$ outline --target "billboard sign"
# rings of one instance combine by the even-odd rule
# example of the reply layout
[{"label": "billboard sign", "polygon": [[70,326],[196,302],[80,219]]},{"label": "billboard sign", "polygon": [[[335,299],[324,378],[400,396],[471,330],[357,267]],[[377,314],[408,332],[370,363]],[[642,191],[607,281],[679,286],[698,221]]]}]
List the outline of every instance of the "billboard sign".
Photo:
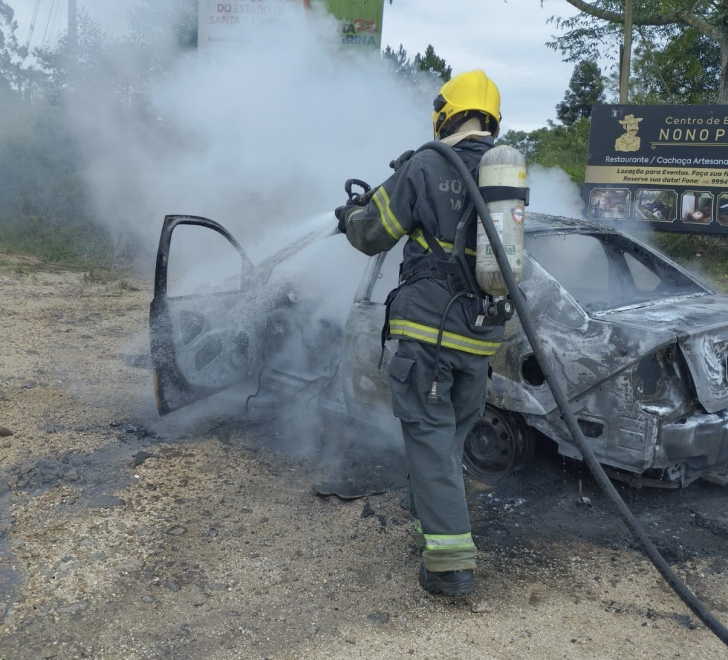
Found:
[{"label": "billboard sign", "polygon": [[339,22],[341,33],[341,45],[357,48],[381,50],[381,44],[384,0],[313,0],[321,3]]},{"label": "billboard sign", "polygon": [[607,105],[593,107],[584,193],[587,217],[595,221],[616,226],[623,224],[645,224],[659,230],[696,233],[728,234],[728,106],[684,106]]},{"label": "billboard sign", "polygon": [[381,40],[384,0],[233,0],[221,2],[217,0],[199,0],[198,31],[198,49],[203,50],[224,46],[247,43],[251,36],[270,30],[285,29],[314,4],[321,6],[338,20],[342,45],[361,49],[378,51],[381,47]]},{"label": "billboard sign", "polygon": [[222,46],[227,47],[246,43],[249,36],[267,30],[284,28],[309,6],[309,0],[232,0],[228,1],[208,0],[198,0],[198,50],[205,50]]}]

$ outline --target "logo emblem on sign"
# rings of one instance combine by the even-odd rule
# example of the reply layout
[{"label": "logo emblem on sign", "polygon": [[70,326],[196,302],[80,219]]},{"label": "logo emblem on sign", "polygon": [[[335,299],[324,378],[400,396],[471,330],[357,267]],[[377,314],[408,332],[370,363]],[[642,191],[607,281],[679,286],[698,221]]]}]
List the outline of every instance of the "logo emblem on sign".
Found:
[{"label": "logo emblem on sign", "polygon": [[514,221],[518,224],[523,223],[524,217],[524,211],[521,207],[516,207],[511,209],[512,216]]},{"label": "logo emblem on sign", "polygon": [[360,33],[363,32],[372,34],[377,32],[376,22],[373,20],[369,20],[358,18],[354,20],[354,24],[356,33]]}]

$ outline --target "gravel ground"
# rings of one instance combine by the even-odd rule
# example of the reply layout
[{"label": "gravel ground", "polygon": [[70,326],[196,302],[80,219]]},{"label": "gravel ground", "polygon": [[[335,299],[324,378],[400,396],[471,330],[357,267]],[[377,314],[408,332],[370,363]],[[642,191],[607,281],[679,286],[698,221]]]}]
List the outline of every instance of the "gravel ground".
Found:
[{"label": "gravel ground", "polygon": [[[418,558],[411,543],[408,513],[400,507],[402,489],[351,501],[315,496],[311,485],[332,476],[321,457],[282,451],[272,429],[240,423],[221,406],[204,405],[161,421],[156,415],[148,359],[147,314],[152,291],[148,281],[57,269],[28,259],[0,255],[0,311],[3,320],[0,359],[0,428],[0,469],[0,659],[15,660],[57,658],[212,660],[322,658],[726,658],[725,648],[687,610],[638,551],[581,468],[545,453],[493,492],[470,486],[470,505],[479,553],[476,594],[459,599],[430,596],[417,586]],[[728,621],[728,523],[725,490],[698,483],[682,492],[622,491],[674,567],[723,621]],[[359,463],[362,472],[399,459],[396,452]],[[579,479],[594,506],[577,507]]]}]

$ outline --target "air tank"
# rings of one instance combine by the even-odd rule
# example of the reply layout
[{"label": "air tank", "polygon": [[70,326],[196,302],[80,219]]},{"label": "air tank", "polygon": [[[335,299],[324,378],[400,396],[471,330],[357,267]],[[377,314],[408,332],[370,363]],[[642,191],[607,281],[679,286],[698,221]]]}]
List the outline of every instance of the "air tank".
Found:
[{"label": "air tank", "polygon": [[[525,203],[523,199],[511,199],[488,202],[485,194],[488,210],[517,282],[521,279],[523,256],[523,226],[525,215]],[[478,184],[481,189],[494,187],[526,188],[526,172],[525,159],[519,151],[507,145],[499,145],[487,151],[480,161],[478,172]],[[506,295],[508,290],[497,263],[495,255],[486,234],[480,216],[477,220],[476,279],[479,286],[490,295],[497,297]]]}]

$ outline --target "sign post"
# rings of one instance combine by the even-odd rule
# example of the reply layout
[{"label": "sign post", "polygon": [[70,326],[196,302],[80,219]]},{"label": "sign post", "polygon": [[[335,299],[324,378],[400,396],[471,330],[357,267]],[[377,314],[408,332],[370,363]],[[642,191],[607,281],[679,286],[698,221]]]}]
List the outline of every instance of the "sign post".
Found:
[{"label": "sign post", "polygon": [[593,107],[584,193],[587,217],[597,222],[619,226],[644,224],[663,231],[715,234],[728,234],[728,106],[667,106],[610,105]]}]

